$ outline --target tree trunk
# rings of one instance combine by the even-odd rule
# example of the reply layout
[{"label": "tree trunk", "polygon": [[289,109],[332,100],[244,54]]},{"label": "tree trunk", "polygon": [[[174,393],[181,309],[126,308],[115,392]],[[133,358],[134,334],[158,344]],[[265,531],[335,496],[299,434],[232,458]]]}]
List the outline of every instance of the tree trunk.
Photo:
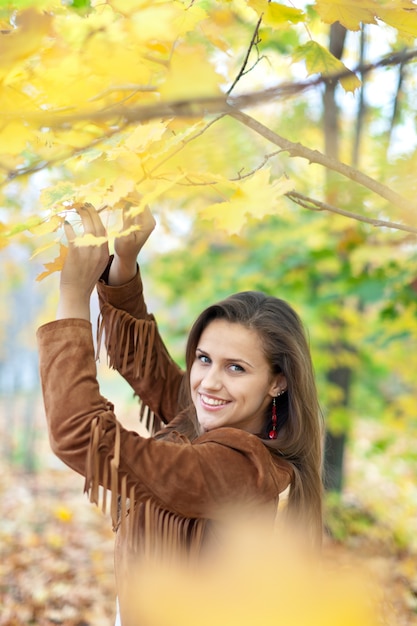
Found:
[{"label": "tree trunk", "polygon": [[[346,433],[340,432],[334,433],[327,428],[325,446],[324,473],[324,484],[327,491],[341,492],[343,485],[344,455],[346,440]],[[323,97],[324,131],[325,151],[328,156],[339,160],[339,110],[335,96],[336,84],[331,82],[326,84]],[[341,389],[341,399],[339,404],[348,405],[351,379],[351,371],[347,368],[339,367],[328,371],[327,380]],[[346,29],[338,23],[334,23],[330,29],[329,51],[340,60],[342,56],[346,37]],[[332,204],[338,205],[338,184],[333,184],[334,176],[333,172],[327,171],[327,180],[326,201]],[[341,347],[336,345],[329,348],[335,353],[340,351]],[[343,307],[343,300],[338,304]],[[340,327],[340,321],[335,322]],[[330,405],[329,410],[333,410]]]},{"label": "tree trunk", "polygon": [[[343,487],[344,469],[344,455],[347,438],[346,432],[332,432],[328,429],[326,433],[325,446],[325,461],[324,484],[326,491],[332,491],[341,492]],[[339,367],[329,371],[327,377],[330,383],[337,385],[342,391],[342,398],[339,404],[343,406],[348,406],[349,402],[349,395],[351,384],[352,372],[350,368],[346,367]]]}]

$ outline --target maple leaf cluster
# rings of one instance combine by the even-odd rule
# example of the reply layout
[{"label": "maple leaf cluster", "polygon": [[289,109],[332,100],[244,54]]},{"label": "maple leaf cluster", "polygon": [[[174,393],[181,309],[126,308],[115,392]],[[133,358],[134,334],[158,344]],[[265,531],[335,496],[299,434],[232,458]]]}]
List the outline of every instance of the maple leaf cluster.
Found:
[{"label": "maple leaf cluster", "polygon": [[[252,152],[241,167],[241,146],[224,142],[235,101],[231,99],[255,88],[254,104],[271,82],[261,63],[260,43],[281,45],[289,32],[298,42],[288,54],[285,65],[304,61],[307,76],[343,74],[340,81],[346,91],[355,91],[361,83],[359,77],[309,34],[317,22],[329,24],[336,22],[356,31],[362,23],[386,23],[404,37],[417,36],[416,6],[409,0],[393,3],[370,0],[317,0],[309,11],[281,2],[262,0],[232,0],[226,3],[208,2],[133,0],[127,3],[120,0],[62,3],[57,0],[38,0],[32,3],[9,2],[0,15],[0,182],[6,198],[11,181],[26,181],[42,169],[47,173],[34,215],[26,216],[13,210],[0,225],[0,247],[6,246],[15,234],[30,233],[38,239],[37,254],[58,246],[62,232],[61,225],[67,210],[85,201],[111,212],[120,209],[128,202],[132,212],[141,210],[146,203],[192,206],[196,218],[211,219],[214,226],[230,235],[238,233],[250,218],[261,219],[278,211],[283,198],[294,186],[280,167],[270,168],[260,156],[260,143],[251,139]],[[42,277],[62,267],[63,251],[59,250],[55,261],[48,264]],[[285,74],[274,68],[273,79],[277,85]],[[308,36],[306,43],[299,43],[302,28]],[[46,245],[39,239],[47,235]]]}]

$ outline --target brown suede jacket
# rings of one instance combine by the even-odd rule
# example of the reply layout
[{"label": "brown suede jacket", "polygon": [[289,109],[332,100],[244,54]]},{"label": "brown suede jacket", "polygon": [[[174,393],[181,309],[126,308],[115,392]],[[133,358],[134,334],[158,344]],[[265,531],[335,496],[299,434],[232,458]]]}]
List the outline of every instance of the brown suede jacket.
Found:
[{"label": "brown suede jacket", "polygon": [[[119,552],[148,551],[165,542],[166,549],[177,547],[198,550],[204,542],[208,520],[218,520],[222,508],[240,503],[256,507],[266,505],[275,511],[280,493],[290,484],[292,471],[288,463],[272,454],[257,436],[235,428],[222,427],[206,433],[191,441],[173,430],[167,438],[144,437],[123,427],[115,416],[112,404],[101,395],[96,376],[96,356],[90,323],[80,319],[65,319],[48,323],[37,329],[41,381],[51,446],[56,455],[74,470],[86,477],[86,488],[92,501],[98,503],[100,490],[105,511],[108,490],[110,494],[113,524],[119,528],[117,543]],[[98,286],[101,314],[98,336],[99,342],[104,331],[110,365],[118,369],[130,384],[154,419],[169,423],[176,417],[180,390],[184,374],[171,359],[160,337],[155,320],[147,311],[142,294],[142,285],[139,272],[134,279],[122,287],[109,287],[102,280]]]}]

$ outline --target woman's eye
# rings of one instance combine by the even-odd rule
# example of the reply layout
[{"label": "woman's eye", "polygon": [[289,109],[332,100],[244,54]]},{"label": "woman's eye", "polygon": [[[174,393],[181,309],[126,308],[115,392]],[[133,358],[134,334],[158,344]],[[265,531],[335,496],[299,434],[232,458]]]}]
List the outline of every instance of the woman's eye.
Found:
[{"label": "woman's eye", "polygon": [[243,367],[237,364],[232,364],[231,363],[230,368],[233,372],[243,372],[245,371]]},{"label": "woman's eye", "polygon": [[202,354],[198,354],[197,357],[197,358],[201,363],[206,364],[210,363],[210,360],[208,356]]}]

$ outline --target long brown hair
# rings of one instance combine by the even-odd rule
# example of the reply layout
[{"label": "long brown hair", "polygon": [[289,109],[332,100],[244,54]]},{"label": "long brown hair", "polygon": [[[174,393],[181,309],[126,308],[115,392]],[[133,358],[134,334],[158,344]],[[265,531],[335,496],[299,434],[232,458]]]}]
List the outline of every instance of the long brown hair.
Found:
[{"label": "long brown hair", "polygon": [[270,425],[271,409],[266,412],[264,432],[259,434],[264,444],[272,453],[286,460],[293,467],[293,477],[288,500],[288,514],[308,524],[314,535],[322,535],[322,453],[323,429],[310,352],[304,328],[300,318],[291,306],[283,300],[253,290],[235,294],[205,309],[194,323],[189,334],[186,350],[187,375],[185,379],[185,395],[181,403],[188,418],[184,431],[188,436],[195,437],[198,431],[195,410],[190,400],[189,380],[191,367],[195,359],[196,349],[202,333],[211,321],[221,318],[231,323],[238,323],[258,333],[267,360],[273,374],[281,373],[287,378],[287,392],[277,398],[278,424],[278,439],[270,440],[267,435]]}]

